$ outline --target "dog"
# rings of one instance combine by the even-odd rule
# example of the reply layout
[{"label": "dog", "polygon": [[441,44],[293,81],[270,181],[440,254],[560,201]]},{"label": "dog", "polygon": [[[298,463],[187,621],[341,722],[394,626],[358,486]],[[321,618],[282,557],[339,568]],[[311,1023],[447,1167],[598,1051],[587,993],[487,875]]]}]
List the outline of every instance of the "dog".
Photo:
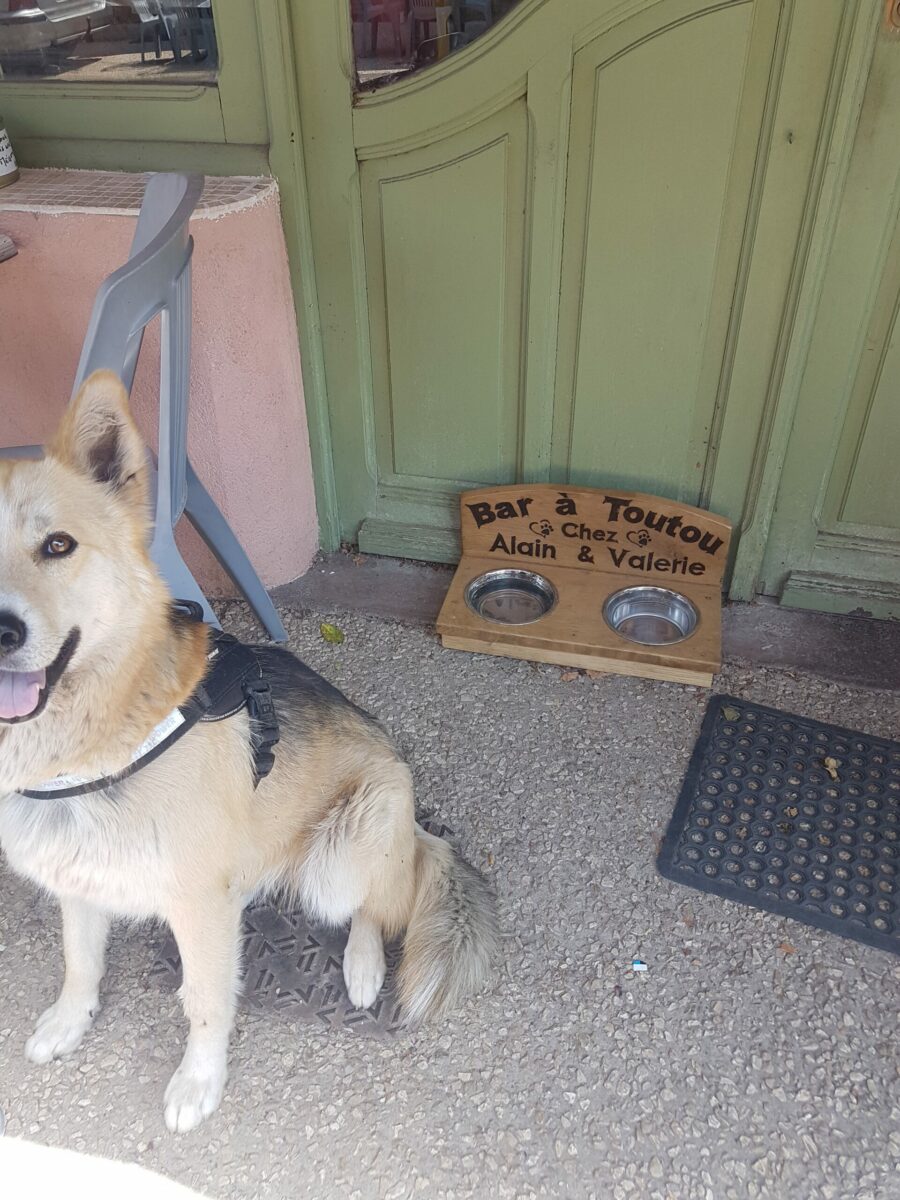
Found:
[{"label": "dog", "polygon": [[[162,918],[173,930],[184,967],[180,997],[190,1025],[184,1055],[164,1094],[164,1121],[174,1133],[192,1129],[217,1108],[226,1082],[228,1044],[239,987],[239,932],[243,906],[264,894],[285,892],[299,899],[312,919],[350,928],[342,968],[351,1003],[362,1009],[373,1005],[385,978],[384,941],[404,933],[397,983],[406,1022],[413,1024],[448,1011],[488,982],[499,947],[494,899],[484,877],[415,823],[411,772],[381,726],[288,651],[268,645],[253,651],[271,692],[280,737],[268,775],[256,777],[257,721],[243,704],[226,719],[199,723],[128,775],[135,751],[200,689],[209,667],[210,628],[178,609],[147,552],[150,530],[147,455],[119,378],[99,371],[85,381],[40,461],[0,461],[0,844],[12,868],[58,898],[62,912],[65,977],[58,999],[39,1019],[25,1051],[35,1064],[70,1054],[80,1044],[97,1011],[107,936],[112,918]],[[58,799],[40,791],[60,776],[106,781],[99,789]]]}]

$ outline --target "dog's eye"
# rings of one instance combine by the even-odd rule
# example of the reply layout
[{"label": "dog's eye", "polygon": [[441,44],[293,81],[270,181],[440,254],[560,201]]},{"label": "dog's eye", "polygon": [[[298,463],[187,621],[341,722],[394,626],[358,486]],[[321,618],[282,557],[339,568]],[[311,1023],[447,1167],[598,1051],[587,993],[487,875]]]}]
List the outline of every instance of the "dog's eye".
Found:
[{"label": "dog's eye", "polygon": [[42,555],[46,558],[58,558],[67,556],[73,552],[77,545],[76,540],[65,532],[55,532],[46,538],[41,549]]}]

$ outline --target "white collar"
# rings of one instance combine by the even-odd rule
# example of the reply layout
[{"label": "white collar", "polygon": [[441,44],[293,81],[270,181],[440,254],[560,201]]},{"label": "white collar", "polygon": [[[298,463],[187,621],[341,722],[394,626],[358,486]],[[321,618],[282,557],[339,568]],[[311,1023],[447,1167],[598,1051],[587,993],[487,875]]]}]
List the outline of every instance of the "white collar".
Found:
[{"label": "white collar", "polygon": [[131,772],[137,763],[149,754],[186,721],[180,709],[175,709],[157,725],[135,751],[126,765],[110,775],[101,775],[90,777],[63,774],[44,782],[21,790],[26,794],[36,793],[51,794],[58,792],[68,792],[74,789],[87,791],[98,790],[97,784],[108,779],[112,783],[118,777]]}]

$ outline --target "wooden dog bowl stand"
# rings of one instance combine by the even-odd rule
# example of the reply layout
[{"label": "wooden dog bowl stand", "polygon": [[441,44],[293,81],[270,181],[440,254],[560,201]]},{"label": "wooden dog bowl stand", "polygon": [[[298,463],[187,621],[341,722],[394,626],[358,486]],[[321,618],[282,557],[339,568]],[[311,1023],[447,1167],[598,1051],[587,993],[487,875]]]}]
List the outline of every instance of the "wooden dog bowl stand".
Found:
[{"label": "wooden dog bowl stand", "polygon": [[[505,486],[466,492],[460,498],[462,556],[438,618],[437,628],[445,647],[608,672],[709,686],[721,665],[721,590],[732,524],[703,510],[658,497],[615,489],[593,489],[542,484]],[[650,645],[635,643],[615,631],[603,617],[604,604],[610,595],[628,587],[666,588],[690,600],[699,617],[692,633],[677,642]],[[466,589],[474,579],[499,569],[527,570],[545,578],[556,591],[556,601],[544,615],[526,624],[507,624],[483,618],[467,602]]]}]

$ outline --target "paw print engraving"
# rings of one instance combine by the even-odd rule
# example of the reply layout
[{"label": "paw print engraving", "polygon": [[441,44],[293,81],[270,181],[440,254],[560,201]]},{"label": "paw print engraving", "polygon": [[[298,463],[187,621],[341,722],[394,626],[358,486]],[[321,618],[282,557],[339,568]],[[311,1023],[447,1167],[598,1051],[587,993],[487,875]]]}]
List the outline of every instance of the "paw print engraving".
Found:
[{"label": "paw print engraving", "polygon": [[630,531],[627,535],[628,540],[633,544],[644,547],[650,543],[651,539],[649,532],[644,529],[639,531]]},{"label": "paw print engraving", "polygon": [[530,527],[531,531],[545,538],[549,536],[553,531],[553,527],[551,523],[545,519],[531,523]]}]

